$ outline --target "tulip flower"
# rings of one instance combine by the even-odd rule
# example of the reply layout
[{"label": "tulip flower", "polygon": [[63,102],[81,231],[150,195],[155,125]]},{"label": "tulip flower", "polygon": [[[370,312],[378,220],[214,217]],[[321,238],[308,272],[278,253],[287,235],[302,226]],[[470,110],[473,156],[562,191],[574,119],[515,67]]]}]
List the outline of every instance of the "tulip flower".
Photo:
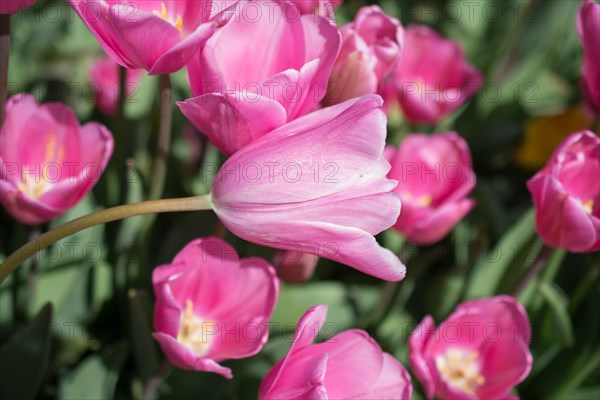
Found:
[{"label": "tulip flower", "polygon": [[528,376],[533,362],[529,347],[531,332],[526,310],[512,297],[504,295],[490,298],[470,301],[460,304],[450,316],[436,328],[433,319],[427,315],[413,332],[409,340],[410,363],[415,373],[423,385],[427,397],[431,400],[434,396],[443,399],[518,399],[509,391]]},{"label": "tulip flower", "polygon": [[0,132],[0,201],[13,217],[24,224],[37,224],[44,223],[63,214],[78,203],[96,183],[109,161],[113,148],[113,140],[111,134],[103,125],[93,122],[80,126],[73,112],[65,105],[58,103],[38,104],[32,95],[19,94],[8,99],[6,107],[6,116]]},{"label": "tulip flower", "polygon": [[313,343],[324,324],[327,311],[327,305],[311,306],[298,323],[293,342],[287,355],[276,364],[263,379],[259,391],[259,400],[318,399],[411,399],[412,389],[410,376],[404,367],[391,355],[383,352],[377,343],[364,331],[355,329],[340,333],[323,343]]},{"label": "tulip flower", "polygon": [[434,135],[414,134],[407,137],[395,153],[392,147],[386,152],[386,156],[393,166],[387,176],[399,182],[395,190],[402,200],[402,211],[394,227],[405,235],[408,240],[417,244],[430,245],[440,240],[449,233],[452,229],[474,206],[474,200],[465,198],[474,186],[476,181],[469,150],[465,141],[454,132]]},{"label": "tulip flower", "polygon": [[123,3],[114,1],[98,0],[68,0],[69,4],[81,18],[105,51],[115,62],[129,69],[145,69],[152,75],[173,73],[183,68],[220,26],[225,23],[229,14],[226,9],[217,13],[213,9],[213,0],[129,0]]},{"label": "tulip flower", "polygon": [[[260,0],[252,2],[242,1],[236,6],[236,14],[230,22],[208,41],[204,49],[188,66],[190,84],[194,98],[178,104],[184,115],[224,154],[230,155],[272,130],[317,108],[326,91],[327,84],[340,44],[340,32],[332,21],[319,16],[309,15],[288,18],[285,13],[287,3],[282,0]],[[257,9],[258,18],[247,18],[249,5]]]},{"label": "tulip flower", "polygon": [[[92,65],[89,72],[89,78],[94,90],[94,95],[97,107],[100,111],[109,116],[115,116],[117,112],[119,96],[119,66],[108,57],[104,57],[95,61]],[[137,91],[138,86],[141,76],[141,70],[130,70],[126,70],[126,81],[125,88],[126,96]]]},{"label": "tulip flower", "polygon": [[393,190],[397,183],[385,177],[391,165],[383,158],[386,132],[386,116],[381,110],[382,99],[375,95],[369,95],[317,111],[289,123],[257,140],[230,157],[215,176],[211,192],[214,211],[231,232],[248,241],[270,247],[284,249],[294,249],[337,261],[381,279],[400,281],[405,275],[405,268],[397,257],[389,250],[379,246],[373,236],[390,227],[397,219],[400,209],[400,200]]},{"label": "tulip flower", "polygon": [[475,93],[482,83],[482,77],[480,73],[466,62],[463,50],[456,42],[445,39],[428,27],[420,25],[411,25],[406,28],[405,35],[404,49],[389,84],[393,87],[384,89],[388,93],[395,93],[398,101],[406,119],[412,123],[434,124],[458,108]]},{"label": "tulip flower", "polygon": [[278,250],[275,254],[273,263],[281,280],[287,283],[302,283],[307,281],[310,279],[314,272],[318,262],[318,257],[316,255],[295,250]]},{"label": "tulip flower", "polygon": [[157,267],[153,273],[153,282],[156,301],[154,312],[154,323],[156,331],[153,335],[171,362],[179,368],[200,371],[215,372],[231,380],[231,370],[219,364],[223,360],[244,358],[257,354],[268,340],[269,327],[268,322],[276,304],[279,288],[279,282],[272,267],[265,261],[259,258],[240,259],[233,248],[219,238],[203,238],[192,241],[181,250],[170,264]]},{"label": "tulip flower", "polygon": [[329,89],[324,103],[329,105],[338,103],[361,95],[378,93],[396,66],[401,50],[404,33],[401,23],[395,18],[389,16],[377,6],[365,6],[359,10],[354,21],[343,27],[342,31],[343,39],[341,51],[334,66],[330,80]]},{"label": "tulip flower", "polygon": [[577,19],[577,29],[583,45],[584,52],[582,70],[582,86],[589,108],[597,114],[600,114],[600,5],[593,0],[586,0],[579,11]]},{"label": "tulip flower", "polygon": [[30,6],[36,3],[38,0],[3,0],[0,4],[0,14],[14,14],[22,9]]},{"label": "tulip flower", "polygon": [[537,173],[527,184],[536,209],[536,222],[538,234],[548,246],[566,249],[576,253],[596,251],[600,249],[600,171],[600,138],[590,131],[579,131],[567,137],[554,153],[544,168]]}]

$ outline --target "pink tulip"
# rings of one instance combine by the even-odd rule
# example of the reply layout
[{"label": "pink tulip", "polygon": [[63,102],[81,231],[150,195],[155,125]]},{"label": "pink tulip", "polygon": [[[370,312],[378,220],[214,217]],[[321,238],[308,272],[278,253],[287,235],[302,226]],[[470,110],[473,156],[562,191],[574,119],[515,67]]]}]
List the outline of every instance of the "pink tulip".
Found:
[{"label": "pink tulip", "polygon": [[544,242],[549,246],[567,249],[572,252],[588,252],[600,250],[600,138],[590,131],[582,131],[569,135],[556,150],[544,168],[537,173],[526,185],[531,193],[536,210],[536,219],[537,231]]},{"label": "pink tulip", "polygon": [[25,224],[41,224],[61,215],[77,204],[95,184],[100,177],[110,158],[113,148],[113,140],[111,134],[103,125],[93,122],[80,126],[75,115],[67,106],[59,103],[38,104],[33,96],[22,94],[11,97],[7,102],[5,120],[0,133],[0,200],[8,212],[16,219]]},{"label": "pink tulip", "polygon": [[38,0],[3,0],[0,4],[0,14],[14,14],[22,9],[30,6],[36,3]]},{"label": "pink tulip", "polygon": [[382,99],[375,95],[369,95],[317,111],[289,123],[252,143],[229,158],[215,177],[211,191],[214,211],[229,230],[245,240],[273,248],[294,249],[337,261],[381,279],[400,281],[405,275],[405,268],[391,251],[379,246],[373,236],[390,227],[397,219],[400,209],[400,200],[393,190],[397,182],[385,178],[390,166],[383,156],[386,132],[386,116],[381,110]]},{"label": "pink tulip", "polygon": [[474,186],[476,180],[468,147],[465,141],[454,132],[434,135],[412,134],[403,141],[396,152],[391,148],[385,153],[393,166],[387,176],[399,182],[395,190],[402,200],[402,211],[394,227],[405,235],[408,240],[417,244],[428,245],[437,242],[449,233],[452,229],[474,206],[474,201],[466,197]]},{"label": "pink tulip", "polygon": [[583,4],[579,12],[577,19],[577,27],[583,46],[584,52],[582,70],[582,85],[589,107],[600,115],[600,5],[593,0],[586,0]]},{"label": "pink tulip", "polygon": [[342,2],[342,0],[288,0],[297,6],[300,10],[302,14],[317,14],[322,16],[327,17],[333,18],[334,9],[338,7]]},{"label": "pink tulip", "polygon": [[312,276],[316,268],[318,261],[318,256],[309,253],[305,253],[299,250],[278,250],[275,254],[273,263],[277,271],[278,276],[286,283],[302,283],[308,281]]},{"label": "pink tulip", "polygon": [[[230,155],[272,130],[317,108],[326,91],[328,79],[340,46],[340,33],[333,22],[322,17],[307,15],[288,18],[285,13],[290,5],[282,0],[259,0],[253,2],[243,1],[238,4],[232,20],[207,42],[206,47],[188,66],[189,76],[192,92],[196,97],[178,104],[185,116],[223,153]],[[248,18],[249,10],[254,10],[258,17]]]},{"label": "pink tulip", "polygon": [[410,123],[419,123],[434,124],[458,108],[475,93],[480,86],[483,78],[480,73],[466,62],[462,48],[455,42],[444,38],[428,27],[420,25],[411,25],[406,28],[404,48],[393,77],[391,81],[392,89],[387,88],[386,92],[395,92],[405,117]]},{"label": "pink tulip", "polygon": [[410,363],[415,373],[423,385],[427,397],[431,399],[435,396],[441,399],[491,399],[504,400],[517,398],[514,394],[510,393],[511,389],[527,377],[533,362],[529,347],[531,332],[526,310],[512,297],[504,295],[485,299],[470,301],[460,304],[452,314],[436,329],[432,318],[428,316],[418,325],[409,339]]},{"label": "pink tulip", "polygon": [[275,399],[279,400],[298,399],[396,399],[409,400],[412,394],[412,388],[410,376],[404,367],[391,355],[383,352],[377,343],[364,331],[355,329],[340,333],[323,343],[317,344],[313,343],[324,324],[327,312],[327,305],[312,306],[299,321],[291,347],[287,355],[276,364],[264,378],[259,390],[259,400]]},{"label": "pink tulip", "polygon": [[[95,61],[91,67],[89,73],[90,81],[94,88],[94,95],[97,107],[100,111],[109,116],[116,115],[120,93],[119,92],[119,66],[108,57],[104,57]],[[141,76],[141,70],[130,70],[126,71],[126,81],[125,90],[126,96],[136,92],[139,87],[139,83]],[[125,101],[129,101],[126,97]]]},{"label": "pink tulip", "polygon": [[69,5],[73,8],[97,39],[104,50],[115,62],[129,69],[145,69],[152,75],[173,73],[184,67],[220,25],[226,22],[229,12],[215,13],[215,5],[212,0],[130,0],[123,2],[116,0],[68,0]]},{"label": "pink tulip", "polygon": [[361,95],[378,93],[382,90],[383,85],[395,68],[400,55],[404,33],[401,23],[395,18],[389,16],[377,6],[365,6],[360,9],[354,21],[348,24],[342,29],[343,39],[342,47],[333,70],[330,80],[329,90],[324,101],[327,104],[335,104]]},{"label": "pink tulip", "polygon": [[268,340],[269,327],[268,323],[277,301],[279,282],[272,267],[264,260],[257,258],[240,259],[233,248],[219,238],[203,238],[192,241],[181,250],[170,264],[157,267],[153,273],[153,282],[156,299],[154,314],[154,323],[156,331],[153,335],[171,362],[179,368],[200,371],[215,372],[231,380],[231,370],[219,364],[223,360],[244,358],[257,354]]}]

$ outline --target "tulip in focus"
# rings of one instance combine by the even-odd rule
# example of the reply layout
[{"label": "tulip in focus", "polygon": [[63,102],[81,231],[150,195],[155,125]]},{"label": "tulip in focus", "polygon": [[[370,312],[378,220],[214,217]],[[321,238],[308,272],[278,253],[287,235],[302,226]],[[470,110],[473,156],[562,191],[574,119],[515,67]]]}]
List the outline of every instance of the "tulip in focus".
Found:
[{"label": "tulip in focus", "polygon": [[152,75],[173,73],[183,68],[220,26],[225,23],[229,14],[226,9],[216,14],[214,8],[220,4],[209,0],[130,0],[126,1],[84,0],[68,0],[69,4],[81,18],[105,51],[115,62],[129,69],[144,69]]},{"label": "tulip in focus", "polygon": [[[97,107],[100,111],[109,116],[115,116],[117,112],[119,97],[119,66],[108,57],[104,57],[95,61],[91,67],[89,73],[90,82],[94,85],[94,95]],[[138,85],[141,77],[141,70],[134,70],[130,69],[126,71],[126,81],[125,88],[126,95],[137,92]]]},{"label": "tulip in focus", "polygon": [[405,29],[405,40],[402,54],[390,82],[391,87],[385,88],[386,96],[395,96],[407,120],[412,123],[435,124],[458,108],[474,94],[482,84],[482,76],[477,70],[467,63],[462,49],[457,42],[443,38],[431,28],[421,25],[411,25]]},{"label": "tulip in focus", "polygon": [[[178,104],[184,115],[224,154],[230,155],[267,133],[290,121],[316,109],[325,94],[328,80],[340,46],[340,32],[333,22],[325,18],[313,15],[305,15],[289,19],[284,12],[290,5],[282,0],[260,0],[254,2],[242,1],[236,4],[236,14],[228,24],[220,29],[188,67],[190,84],[194,98]],[[246,14],[249,8],[260,11],[257,18],[248,18]]]},{"label": "tulip in focus", "polygon": [[14,14],[22,9],[30,6],[36,3],[38,0],[3,0],[0,4],[0,14]]},{"label": "tulip in focus", "polygon": [[476,180],[472,165],[470,153],[466,142],[454,132],[434,135],[414,134],[408,136],[396,151],[389,147],[385,155],[392,165],[388,178],[398,180],[398,185],[395,190],[402,202],[402,210],[394,228],[403,233],[409,241],[422,245],[430,245],[444,238],[453,228],[474,206],[474,201],[466,197],[473,188]]},{"label": "tulip in focus", "polygon": [[401,51],[404,33],[401,23],[395,18],[389,16],[377,6],[366,6],[359,10],[354,21],[343,27],[342,32],[343,39],[342,46],[331,76],[327,95],[323,102],[328,105],[336,104],[362,95],[380,93],[384,82],[393,71],[396,66]]},{"label": "tulip in focus", "polygon": [[41,224],[61,215],[77,204],[90,190],[100,177],[112,154],[113,148],[113,140],[111,134],[103,125],[93,122],[81,126],[71,109],[59,103],[38,104],[33,96],[19,93],[8,100],[6,106],[6,117],[0,132],[0,201],[13,217],[24,224]]},{"label": "tulip in focus", "polygon": [[429,315],[418,325],[409,339],[410,363],[415,373],[423,385],[426,395],[430,399],[437,397],[441,399],[517,399],[518,397],[510,392],[512,388],[524,380],[529,374],[533,361],[529,348],[531,332],[526,310],[512,297],[503,295],[490,298],[470,301],[460,304],[450,316],[436,328],[433,320]]},{"label": "tulip in focus", "polygon": [[584,49],[582,71],[582,87],[589,107],[596,114],[600,115],[600,5],[593,0],[586,0],[583,4],[579,12],[577,19],[577,29]]},{"label": "tulip in focus", "polygon": [[252,143],[229,158],[216,175],[211,192],[214,211],[231,232],[248,241],[273,248],[295,249],[339,262],[381,279],[399,281],[405,277],[405,267],[391,251],[378,245],[374,236],[394,224],[400,211],[400,200],[393,190],[397,183],[385,177],[391,166],[383,157],[386,133],[386,116],[381,110],[382,99],[375,95],[369,95],[317,111],[289,123]]},{"label": "tulip in focus", "polygon": [[273,263],[281,280],[287,283],[302,283],[308,281],[312,276],[316,268],[319,259],[316,255],[296,250],[279,250],[275,253]]},{"label": "tulip in focus", "polygon": [[327,305],[311,306],[298,323],[293,342],[287,355],[274,366],[265,377],[260,387],[258,396],[259,400],[318,399],[371,399],[375,400],[386,399],[410,399],[413,390],[410,377],[407,371],[392,355],[383,352],[379,346],[365,331],[353,329],[338,334],[326,342],[317,344],[313,343],[324,324],[327,311]]},{"label": "tulip in focus", "polygon": [[600,138],[590,131],[586,130],[574,133],[564,140],[543,169],[527,182],[536,210],[536,222],[538,234],[547,245],[578,253],[600,250]]},{"label": "tulip in focus", "polygon": [[265,261],[259,258],[240,259],[233,248],[219,238],[205,238],[192,241],[181,250],[170,264],[157,267],[153,273],[153,282],[156,301],[154,312],[154,323],[156,331],[153,335],[170,361],[179,368],[200,371],[215,372],[231,380],[231,370],[218,364],[223,360],[244,358],[257,354],[268,340],[269,327],[268,323],[277,301],[279,282],[272,267]]}]

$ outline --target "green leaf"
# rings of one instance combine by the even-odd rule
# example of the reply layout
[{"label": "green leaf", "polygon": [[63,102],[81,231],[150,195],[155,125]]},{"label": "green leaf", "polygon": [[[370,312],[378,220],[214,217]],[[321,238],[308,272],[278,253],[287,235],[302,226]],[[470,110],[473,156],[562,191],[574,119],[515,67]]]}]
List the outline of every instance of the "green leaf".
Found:
[{"label": "green leaf", "polygon": [[51,341],[52,304],[48,303],[41,310],[32,322],[22,330],[17,332],[16,336],[0,349],[0,399],[27,399],[35,397],[43,380],[49,360]]},{"label": "green leaf", "polygon": [[345,286],[338,282],[316,282],[299,286],[282,284],[280,291],[279,300],[271,321],[271,331],[275,333],[286,333],[286,335],[294,331],[298,321],[308,308],[314,305],[324,304],[328,305],[328,317],[320,336],[324,339],[351,327],[353,323],[353,311],[347,301],[346,291]]},{"label": "green leaf", "polygon": [[125,343],[120,343],[105,349],[102,353],[89,356],[84,360],[71,372],[62,376],[59,389],[59,398],[66,400],[81,400],[88,399],[93,400],[115,398],[115,390],[120,371],[128,355],[128,345]]},{"label": "green leaf", "polygon": [[535,210],[531,207],[521,218],[502,238],[492,251],[485,251],[479,258],[474,267],[468,282],[465,294],[465,298],[470,299],[486,297],[494,295],[509,265],[515,261],[515,257],[522,248],[524,244],[528,243],[535,234]]},{"label": "green leaf", "polygon": [[553,325],[556,329],[558,334],[562,340],[567,346],[571,346],[574,342],[573,331],[571,321],[568,312],[568,298],[560,288],[551,282],[542,282],[539,287],[539,291],[550,307],[553,317]]},{"label": "green leaf", "polygon": [[150,301],[144,291],[138,291],[131,289],[128,294],[129,303],[130,333],[132,351],[138,370],[145,381],[155,373],[159,366],[156,343],[152,337],[152,325],[150,321],[151,310]]}]

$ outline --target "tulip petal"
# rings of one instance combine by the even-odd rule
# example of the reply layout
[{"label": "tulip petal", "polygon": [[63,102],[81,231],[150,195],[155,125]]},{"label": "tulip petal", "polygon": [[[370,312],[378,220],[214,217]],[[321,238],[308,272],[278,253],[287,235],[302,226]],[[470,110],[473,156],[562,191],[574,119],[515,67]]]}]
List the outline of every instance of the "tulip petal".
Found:
[{"label": "tulip petal", "polygon": [[261,96],[252,96],[253,101],[248,101],[245,97],[250,95],[241,93],[230,94],[210,93],[201,96],[177,103],[183,113],[199,130],[205,134],[214,145],[226,155],[230,155],[277,127],[285,123],[286,117],[285,109],[277,102]]}]

